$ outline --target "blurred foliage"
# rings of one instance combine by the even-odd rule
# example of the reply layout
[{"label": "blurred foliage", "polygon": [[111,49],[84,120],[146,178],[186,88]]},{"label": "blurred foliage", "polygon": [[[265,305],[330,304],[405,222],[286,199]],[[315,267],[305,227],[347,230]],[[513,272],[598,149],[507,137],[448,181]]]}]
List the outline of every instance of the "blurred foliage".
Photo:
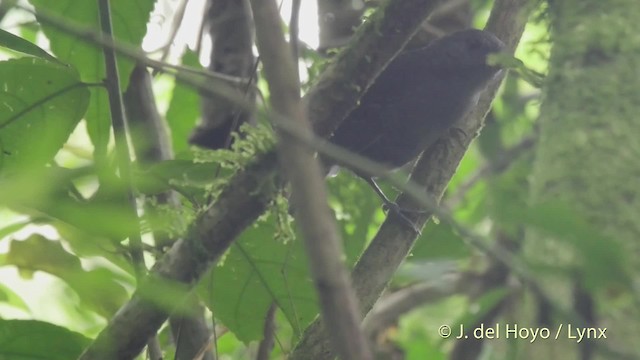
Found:
[{"label": "blurred foliage", "polygon": [[[59,60],[74,67],[80,74],[80,79],[85,82],[92,83],[102,82],[105,77],[105,70],[102,49],[88,42],[80,40],[77,36],[62,31],[44,21],[42,31],[48,38],[52,52]],[[110,2],[114,35],[117,41],[124,44],[139,45],[146,33],[146,25],[154,5],[154,0],[141,0],[133,2],[126,0],[115,0]],[[72,23],[94,31],[99,31],[98,1],[90,1],[58,0],[54,1],[42,0],[30,0],[36,11],[45,15],[56,16]],[[93,89],[91,94],[89,108],[84,117],[87,123],[87,130],[95,149],[97,161],[102,161],[106,154],[111,132],[110,127],[111,123],[107,95],[102,89]],[[132,61],[118,56],[118,63],[119,75],[123,89],[128,86],[129,75],[135,65]]]},{"label": "blurred foliage", "polygon": [[85,347],[91,340],[77,333],[72,332],[64,328],[43,322],[37,321],[0,320],[0,358],[7,359],[40,359],[63,360],[77,358]]},{"label": "blurred foliage", "polygon": [[[0,318],[11,319],[26,315],[60,325],[30,320],[0,320],[0,359],[69,359],[75,357],[136,288],[127,237],[141,228],[150,265],[165,249],[155,247],[151,233],[162,229],[178,240],[189,223],[214,199],[236,171],[273,146],[274,136],[266,125],[244,128],[244,136],[236,138],[232,150],[206,151],[189,147],[187,137],[200,115],[199,91],[163,75],[153,79],[158,93],[176,159],[134,167],[133,180],[136,193],[155,209],[153,219],[130,219],[126,188],[115,171],[108,101],[102,83],[104,74],[101,48],[42,21],[18,27],[11,33],[0,29],[0,45],[12,51],[0,65],[0,262],[0,276],[21,275],[18,279],[0,285]],[[534,277],[548,272],[584,274],[589,291],[605,288],[630,293],[632,282],[627,255],[566,204],[547,204],[533,208],[528,206],[528,177],[533,163],[540,92],[550,45],[544,16],[528,25],[513,66],[519,70],[507,77],[481,134],[465,156],[443,200],[457,221],[477,233],[491,237],[498,229],[514,237],[524,227],[561,239],[582,258],[578,269],[560,269],[534,264],[516,254],[516,260],[528,265]],[[308,274],[307,258],[289,212],[285,193],[272,202],[270,210],[236,240],[229,251],[197,284],[197,294],[210,311],[207,320],[224,330],[217,340],[217,353],[235,359],[253,359],[256,341],[262,337],[267,308],[276,303],[277,343],[271,355],[283,359],[318,312],[316,293]],[[507,291],[499,286],[472,300],[461,294],[446,297],[402,317],[381,339],[409,359],[444,359],[452,343],[437,336],[439,324],[472,324],[503,299]],[[393,289],[431,280],[452,272],[481,272],[488,261],[447,223],[437,221],[428,223],[410,256],[391,283]],[[380,201],[366,183],[346,170],[328,180],[329,202],[341,229],[347,265],[353,266],[385,217]],[[116,42],[139,47],[146,33],[154,1],[112,0]],[[29,0],[40,14],[54,15],[92,31],[98,29],[96,1]],[[308,48],[301,53],[303,92],[312,85],[329,59]],[[47,273],[66,285],[64,291],[52,292],[48,299],[36,299],[23,289],[26,283],[37,281],[37,273]],[[159,306],[173,307],[186,289],[165,283],[148,287],[141,293]],[[474,23],[481,24],[489,13],[491,1],[473,0]],[[200,69],[197,53],[187,48],[175,61],[180,65]],[[180,209],[148,198],[168,191],[179,193]],[[167,326],[158,335],[166,357],[171,359],[175,350]],[[40,300],[50,303],[59,311],[72,314],[66,317],[39,316]],[[122,57],[118,58],[121,83],[126,88],[133,62]],[[268,101],[264,79],[257,83]],[[395,190],[383,184],[383,189],[390,194]],[[77,303],[66,301],[70,292]],[[132,136],[133,147],[139,140]]]},{"label": "blurred foliage", "polygon": [[[48,162],[59,150],[86,111],[89,94],[79,81],[78,74],[74,69],[36,58],[22,58],[4,61],[0,67],[0,75],[2,90],[0,98],[0,172],[5,176],[28,169],[37,168]],[[32,142],[24,141],[26,136],[32,136],[38,143],[35,147]]]},{"label": "blurred foliage", "polygon": [[0,29],[0,45],[8,49],[36,57],[40,57],[53,62],[57,62],[58,60],[47,52],[36,45],[29,41],[4,30]]},{"label": "blurred foliage", "polygon": [[273,214],[245,231],[242,235],[232,246],[219,266],[214,267],[209,275],[202,278],[198,290],[201,296],[218,317],[240,340],[247,342],[261,339],[264,323],[264,316],[272,303],[276,303],[298,336],[317,314],[317,306],[312,284],[309,280],[308,267],[302,246],[300,241],[290,241],[285,243],[274,237],[276,223]]}]

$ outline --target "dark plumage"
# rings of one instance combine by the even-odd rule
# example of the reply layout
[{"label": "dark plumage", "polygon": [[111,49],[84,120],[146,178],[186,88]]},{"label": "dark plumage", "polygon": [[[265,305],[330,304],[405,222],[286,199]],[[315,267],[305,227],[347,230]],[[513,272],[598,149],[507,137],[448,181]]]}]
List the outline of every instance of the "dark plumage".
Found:
[{"label": "dark plumage", "polygon": [[503,48],[503,43],[489,32],[472,29],[454,33],[437,40],[425,47],[402,53],[391,62],[362,97],[359,104],[338,127],[330,138],[330,142],[386,165],[392,169],[407,164],[432,144],[463,116],[477,101],[478,95],[500,70],[486,64],[486,56],[491,53],[498,52]]},{"label": "dark plumage", "polygon": [[[475,105],[481,92],[500,69],[486,64],[487,54],[502,51],[503,43],[492,34],[485,31],[472,29],[460,31],[443,37],[425,47],[401,53],[388,65],[362,97],[359,104],[338,127],[330,138],[330,142],[394,169],[407,164],[434,143]],[[378,189],[372,178],[359,174],[369,182],[383,198],[387,205],[393,205]],[[329,166],[333,162],[324,160]]]}]

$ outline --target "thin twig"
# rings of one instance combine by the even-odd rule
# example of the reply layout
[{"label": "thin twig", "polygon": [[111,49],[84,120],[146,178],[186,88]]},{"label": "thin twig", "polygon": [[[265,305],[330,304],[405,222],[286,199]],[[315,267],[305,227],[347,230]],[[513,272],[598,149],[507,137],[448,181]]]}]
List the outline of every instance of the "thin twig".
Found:
[{"label": "thin twig", "polygon": [[475,278],[465,273],[453,273],[444,275],[436,280],[428,281],[411,285],[389,294],[381,299],[368,314],[363,323],[363,326],[370,337],[390,325],[401,316],[420,306],[428,303],[432,303],[455,294],[464,293]]},{"label": "thin twig", "polygon": [[165,45],[160,48],[164,50],[161,57],[161,61],[166,61],[170,52],[171,45],[173,44],[175,40],[179,30],[182,24],[186,11],[188,0],[182,0],[179,4],[177,9],[174,14],[172,27],[171,32],[169,36]]},{"label": "thin twig", "polygon": [[[256,161],[236,173],[214,202],[199,214],[191,226],[184,240],[178,241],[167,254],[157,262],[148,281],[169,280],[192,285],[229,247],[237,236],[263,212],[277,190],[268,186],[274,178],[279,179],[276,170],[275,153],[271,151],[257,157]],[[326,130],[323,134],[330,132],[356,103],[357,96],[372,82],[373,78],[401,47],[417,28],[433,4],[428,1],[393,0],[379,13],[383,16],[374,17],[363,29],[352,46],[344,50],[331,66],[327,67],[314,87],[321,87],[309,93],[310,99],[315,96],[324,97],[314,101],[309,113],[314,113],[317,127]],[[166,312],[154,306],[137,293],[130,301],[121,308],[81,357],[81,359],[93,359],[130,358],[139,353],[149,334],[157,330],[167,317]],[[368,302],[381,290],[374,286],[365,296]],[[384,285],[388,279],[383,273],[378,280]],[[374,58],[364,61],[364,54],[375,54]],[[388,239],[392,239],[391,235],[387,232]]]},{"label": "thin twig", "polygon": [[292,0],[291,11],[289,26],[289,41],[292,52],[296,73],[297,74],[298,65],[299,49],[299,16],[301,4],[301,0]]},{"label": "thin twig", "polygon": [[[127,137],[127,126],[119,76],[118,71],[115,50],[105,47],[103,50],[106,74],[105,84],[108,94],[112,125],[114,133],[116,153],[121,180],[125,185],[127,198],[129,202],[129,216],[136,220],[136,227],[128,234],[131,258],[138,282],[147,273],[142,246],[142,241],[137,210],[137,203],[134,193],[131,175],[131,161]],[[111,13],[109,0],[98,0],[100,22],[102,33],[108,38],[112,37]],[[148,351],[152,359],[161,359],[161,353],[158,341],[155,335],[148,337]]]},{"label": "thin twig", "polygon": [[[124,95],[124,100],[128,124],[132,130],[133,150],[139,163],[144,166],[172,159],[173,157],[170,140],[162,119],[158,111],[153,93],[151,76],[145,67],[137,65],[131,74],[128,88]],[[176,343],[175,352],[177,359],[193,359],[203,346],[206,346],[210,335],[206,325],[203,306],[199,302],[197,296],[193,295],[188,301],[192,303],[189,307],[195,311],[188,314],[171,316],[169,321],[173,337]],[[167,227],[184,228],[184,219],[176,216],[169,220],[170,224],[157,225],[152,219],[155,210],[152,203],[169,206],[178,210],[181,206],[177,193],[170,191],[152,195],[153,202],[145,198],[144,205],[144,212],[150,219],[155,249],[160,254],[177,240],[167,232]],[[203,352],[203,360],[213,360],[213,355],[209,352]],[[143,133],[144,139],[134,136]]]},{"label": "thin twig", "polygon": [[[528,272],[506,252],[498,249],[492,249],[488,243],[465,227],[455,223],[452,215],[437,206],[437,205],[467,148],[482,126],[482,120],[488,110],[499,83],[494,83],[482,96],[478,105],[461,125],[465,136],[450,134],[424,153],[413,171],[411,178],[425,187],[408,186],[396,202],[403,208],[411,208],[417,205],[426,208],[428,212],[411,216],[411,220],[420,228],[433,215],[448,223],[472,244],[491,256],[503,260],[517,272],[530,279]],[[364,312],[368,312],[379,297],[399,265],[409,253],[417,237],[413,230],[407,229],[393,217],[388,217],[357,263],[352,274],[353,282]],[[524,29],[526,18],[524,9],[529,0],[496,0],[487,29],[498,36],[513,51]],[[321,322],[316,321],[308,327],[290,359],[331,359],[332,355],[327,340],[327,334]]]},{"label": "thin twig", "polygon": [[[105,86],[108,93],[111,116],[115,140],[115,146],[118,159],[118,167],[122,181],[126,184],[128,201],[130,202],[130,215],[137,220],[137,205],[133,189],[133,184],[131,178],[131,163],[129,148],[127,141],[127,128],[124,110],[124,105],[120,89],[121,85],[117,67],[115,50],[108,48],[103,48],[105,62],[106,72]],[[137,272],[138,277],[142,276],[146,271],[142,248],[142,242],[139,227],[136,227],[129,235],[132,261]],[[100,23],[103,33],[107,38],[111,38],[112,32],[110,5],[108,0],[98,0],[99,6]]]},{"label": "thin twig", "polygon": [[275,323],[275,315],[277,308],[276,304],[274,302],[269,308],[265,317],[265,322],[263,330],[263,339],[260,341],[256,357],[256,360],[269,360],[271,351],[272,351],[274,345],[276,328]]},{"label": "thin twig", "polygon": [[[303,233],[304,243],[320,304],[321,314],[331,333],[330,338],[336,352],[343,359],[360,359],[365,360],[373,358],[366,338],[360,328],[360,313],[343,259],[344,255],[336,223],[327,203],[327,192],[322,171],[319,162],[310,149],[285,132],[278,130],[278,153],[281,166],[285,171],[291,184],[293,205],[296,219]],[[273,110],[297,126],[306,137],[313,136],[311,127],[305,116],[299,95],[300,91],[297,73],[280,25],[280,18],[275,0],[251,0],[252,9],[257,30],[256,37],[271,95],[270,99]]]},{"label": "thin twig", "polygon": [[[216,86],[230,86],[226,83],[243,85],[247,83],[247,79],[240,78],[219,73],[209,71],[171,64],[150,58],[141,50],[130,45],[121,43],[114,41],[111,37],[107,37],[91,28],[78,25],[68,20],[48,11],[40,10],[36,14],[33,9],[16,4],[17,8],[33,14],[37,16],[39,22],[53,26],[57,29],[69,34],[71,34],[93,46],[111,49],[120,55],[161,72],[172,74],[177,78],[183,80],[189,75],[195,75],[202,76],[208,80],[214,82]],[[192,80],[190,83],[197,87],[203,87]]]}]

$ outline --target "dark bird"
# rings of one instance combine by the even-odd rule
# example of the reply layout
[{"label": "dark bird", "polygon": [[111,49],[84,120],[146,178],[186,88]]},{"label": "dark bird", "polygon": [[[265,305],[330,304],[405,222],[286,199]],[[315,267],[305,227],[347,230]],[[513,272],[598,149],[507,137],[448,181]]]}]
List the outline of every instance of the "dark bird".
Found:
[{"label": "dark bird", "polygon": [[[486,86],[500,71],[499,67],[487,65],[487,55],[501,51],[505,45],[496,37],[487,31],[468,29],[445,36],[424,47],[401,53],[388,65],[362,97],[359,104],[338,127],[330,138],[330,142],[384,165],[391,169],[396,169],[412,161],[433,144],[463,117],[476,104],[480,94]],[[353,169],[356,174],[369,182],[389,208],[394,208],[394,203],[387,199],[372,178]],[[335,161],[323,159],[326,165],[336,165]]]}]

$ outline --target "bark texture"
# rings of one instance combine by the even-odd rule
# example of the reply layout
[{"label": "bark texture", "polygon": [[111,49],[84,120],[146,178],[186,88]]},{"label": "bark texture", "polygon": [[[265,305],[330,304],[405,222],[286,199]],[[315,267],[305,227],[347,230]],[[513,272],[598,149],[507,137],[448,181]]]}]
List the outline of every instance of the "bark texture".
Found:
[{"label": "bark texture", "polygon": [[[229,75],[248,80],[253,75],[255,66],[252,50],[253,42],[253,28],[250,8],[247,0],[209,0],[206,14],[204,19],[211,42],[210,62],[208,69],[213,72]],[[194,130],[189,139],[191,143],[203,147],[213,149],[228,148],[232,142],[231,133],[237,131],[240,125],[246,122],[251,122],[251,114],[227,99],[213,95],[202,94],[201,104],[202,116],[202,121]],[[238,84],[235,89],[238,96],[253,100],[256,96],[249,89],[248,85]]]}]

